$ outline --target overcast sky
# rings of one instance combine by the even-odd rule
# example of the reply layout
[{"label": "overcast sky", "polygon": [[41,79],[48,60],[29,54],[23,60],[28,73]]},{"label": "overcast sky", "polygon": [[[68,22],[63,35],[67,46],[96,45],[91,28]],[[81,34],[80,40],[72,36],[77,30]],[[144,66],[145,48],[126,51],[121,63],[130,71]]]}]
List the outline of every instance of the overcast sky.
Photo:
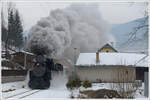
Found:
[{"label": "overcast sky", "polygon": [[[144,13],[143,13],[147,7],[143,2],[130,3],[120,2],[100,2],[99,5],[99,12],[106,21],[111,24],[118,24],[128,22],[135,19],[140,18],[144,16]],[[23,24],[25,29],[26,30],[30,29],[41,17],[45,17],[48,16],[50,11],[56,9],[63,9],[73,3],[67,2],[69,3],[63,2],[58,2],[60,3],[52,2],[17,2],[16,4],[16,8],[18,8],[20,13],[23,20]]]}]

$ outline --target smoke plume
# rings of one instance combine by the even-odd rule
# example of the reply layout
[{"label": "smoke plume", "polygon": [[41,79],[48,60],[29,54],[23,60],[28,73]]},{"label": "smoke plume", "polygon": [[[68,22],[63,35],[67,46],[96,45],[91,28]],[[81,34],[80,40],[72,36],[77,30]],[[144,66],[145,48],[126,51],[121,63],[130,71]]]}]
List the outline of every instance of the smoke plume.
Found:
[{"label": "smoke plume", "polygon": [[38,21],[36,25],[31,28],[31,32],[28,43],[28,47],[32,52],[36,52],[36,50],[40,50],[44,52],[47,55],[51,57],[59,57],[67,59],[73,61],[74,57],[74,48],[77,48],[77,52],[94,52],[103,45],[111,41],[112,43],[113,39],[112,36],[111,36],[107,33],[108,29],[108,25],[103,19],[100,13],[98,5],[94,4],[74,4],[64,9],[58,9],[51,11],[48,17],[43,18]]}]

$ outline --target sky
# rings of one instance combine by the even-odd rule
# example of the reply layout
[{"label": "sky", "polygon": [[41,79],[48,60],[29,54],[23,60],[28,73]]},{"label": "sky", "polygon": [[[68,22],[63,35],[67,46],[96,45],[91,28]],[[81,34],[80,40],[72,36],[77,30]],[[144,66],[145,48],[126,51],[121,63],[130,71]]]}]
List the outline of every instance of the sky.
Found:
[{"label": "sky", "polygon": [[[141,2],[128,3],[126,2],[100,2],[96,3],[99,5],[99,14],[100,12],[104,20],[108,22],[110,24],[119,24],[128,22],[134,20],[138,18],[140,18],[144,17],[144,13],[143,13],[147,7],[146,5],[145,7],[145,3]],[[63,9],[67,7],[72,4],[72,2],[36,2],[32,1],[34,2],[15,2],[16,8],[18,8],[23,21],[23,25],[25,30],[29,30],[33,25],[35,25],[38,20],[43,17],[47,17],[49,14],[49,12],[55,9]],[[78,3],[79,2],[75,2],[73,3]]]}]

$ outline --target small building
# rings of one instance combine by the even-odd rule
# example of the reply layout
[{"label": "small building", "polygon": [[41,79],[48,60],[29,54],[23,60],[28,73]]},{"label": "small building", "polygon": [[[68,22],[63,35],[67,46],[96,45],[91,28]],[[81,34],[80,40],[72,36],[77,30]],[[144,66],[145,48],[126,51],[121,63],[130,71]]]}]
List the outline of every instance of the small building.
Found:
[{"label": "small building", "polygon": [[[143,73],[144,75],[144,72],[139,72],[137,73],[137,68],[141,70],[142,71],[148,71],[148,64],[147,59],[145,60],[142,59],[147,58],[147,55],[138,53],[119,53],[115,52],[111,53],[102,52],[98,52],[96,53],[80,53],[79,58],[78,58],[75,66],[77,75],[79,76],[81,80],[88,80],[92,82],[132,82],[138,79],[138,80],[142,80],[144,76],[142,78],[136,76],[142,76]],[[138,74],[142,74],[140,75],[136,75]]]},{"label": "small building", "polygon": [[33,60],[35,57],[36,56],[32,53],[28,52],[21,50],[23,51],[16,52],[11,54],[12,57],[11,60],[12,61],[19,64],[20,65],[24,67],[26,68],[24,69],[29,69],[33,66],[34,62],[33,64]]},{"label": "small building", "polygon": [[115,49],[114,48],[114,47],[107,43],[107,44],[103,46],[103,47],[98,50],[98,52],[119,52]]}]

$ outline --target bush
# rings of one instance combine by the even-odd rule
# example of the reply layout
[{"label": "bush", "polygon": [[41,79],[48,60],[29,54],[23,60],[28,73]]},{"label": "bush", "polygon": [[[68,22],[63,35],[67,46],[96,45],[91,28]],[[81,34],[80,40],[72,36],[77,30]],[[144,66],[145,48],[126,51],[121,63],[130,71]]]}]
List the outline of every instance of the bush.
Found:
[{"label": "bush", "polygon": [[92,87],[92,83],[87,80],[83,82],[83,87],[88,88],[88,87]]},{"label": "bush", "polygon": [[77,77],[73,79],[69,79],[69,80],[66,85],[67,88],[73,90],[71,89],[78,88],[81,86],[81,82],[80,78]]},{"label": "bush", "polygon": [[80,93],[86,96],[88,97],[86,98],[103,98],[104,99],[105,98],[109,99],[107,98],[121,98],[121,97],[118,93],[118,92],[114,90],[104,89],[101,89],[97,90],[92,90],[80,91]]}]

